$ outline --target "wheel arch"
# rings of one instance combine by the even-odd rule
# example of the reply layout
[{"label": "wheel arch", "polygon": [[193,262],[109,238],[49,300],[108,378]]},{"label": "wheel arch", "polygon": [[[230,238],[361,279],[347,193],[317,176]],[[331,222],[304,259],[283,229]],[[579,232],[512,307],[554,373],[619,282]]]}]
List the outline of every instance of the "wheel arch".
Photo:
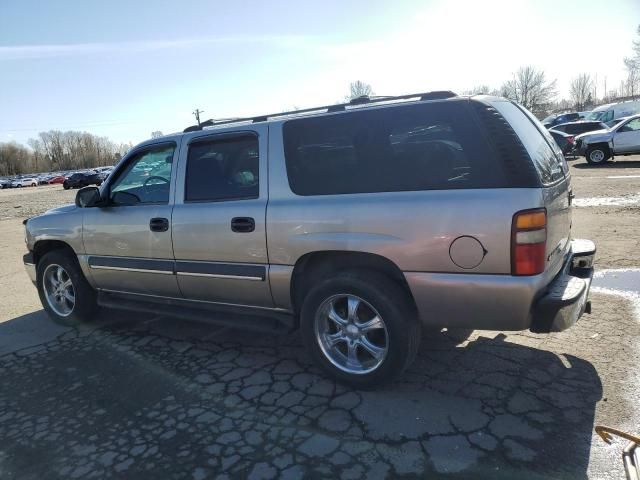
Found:
[{"label": "wheel arch", "polygon": [[307,252],[296,261],[291,278],[290,292],[293,311],[298,314],[307,291],[319,281],[332,275],[349,270],[365,270],[374,271],[390,278],[400,286],[409,297],[414,309],[416,304],[406,279],[402,271],[394,262],[383,256],[367,252],[335,250]]},{"label": "wheel arch", "polygon": [[76,256],[76,253],[71,246],[67,243],[63,241],[59,240],[39,240],[34,244],[33,249],[34,263],[37,265],[39,261],[43,256],[51,251],[56,250],[64,250]]}]

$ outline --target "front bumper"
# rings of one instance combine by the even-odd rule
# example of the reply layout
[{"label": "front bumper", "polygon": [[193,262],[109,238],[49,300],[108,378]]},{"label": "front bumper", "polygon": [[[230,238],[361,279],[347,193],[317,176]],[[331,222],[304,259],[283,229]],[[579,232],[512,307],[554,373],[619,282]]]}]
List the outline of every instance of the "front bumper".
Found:
[{"label": "front bumper", "polygon": [[548,286],[542,296],[540,296],[534,304],[532,312],[532,321],[530,331],[538,333],[545,333],[561,331],[571,327],[585,312],[590,313],[591,305],[588,296],[594,271],[593,266],[596,250],[594,243],[588,240],[573,240],[570,254],[561,271]]},{"label": "front bumper", "polygon": [[29,252],[23,256],[23,262],[27,273],[32,282],[36,285],[36,266],[34,260],[33,253]]}]

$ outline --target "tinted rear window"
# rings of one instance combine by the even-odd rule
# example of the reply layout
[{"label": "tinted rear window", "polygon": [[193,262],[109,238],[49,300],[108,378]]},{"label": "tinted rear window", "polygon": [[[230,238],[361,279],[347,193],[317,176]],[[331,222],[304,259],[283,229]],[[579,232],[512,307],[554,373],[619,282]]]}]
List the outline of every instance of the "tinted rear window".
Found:
[{"label": "tinted rear window", "polygon": [[495,157],[490,154],[482,133],[465,101],[396,106],[371,110],[354,111],[328,116],[290,120],[283,125],[287,173],[292,191],[299,195],[320,195],[443,189],[492,188],[505,186],[504,176]]},{"label": "tinted rear window", "polygon": [[562,153],[548,131],[526,110],[517,106],[513,103],[506,101],[494,103],[495,108],[499,111],[510,124],[531,156],[540,179],[543,184],[550,184],[564,178],[565,166]]}]

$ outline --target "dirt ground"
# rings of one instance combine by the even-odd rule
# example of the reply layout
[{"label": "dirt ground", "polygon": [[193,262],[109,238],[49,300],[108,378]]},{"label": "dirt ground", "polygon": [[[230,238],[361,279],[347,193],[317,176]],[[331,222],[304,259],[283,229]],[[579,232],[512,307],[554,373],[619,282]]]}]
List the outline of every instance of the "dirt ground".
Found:
[{"label": "dirt ground", "polygon": [[[75,193],[58,186],[0,190],[0,289],[4,292],[0,314],[0,478],[262,478],[552,478],[624,478],[620,456],[623,443],[607,446],[592,433],[598,423],[640,434],[640,320],[634,294],[616,295],[596,289],[592,293],[593,313],[565,332],[547,335],[477,331],[467,339],[459,332],[441,332],[425,339],[414,366],[390,388],[372,392],[354,391],[324,379],[308,360],[296,334],[284,336],[255,335],[162,317],[105,312],[92,324],[73,329],[52,324],[43,313],[38,297],[21,264],[25,251],[22,219],[73,200]],[[597,270],[640,267],[640,204],[633,199],[640,194],[640,157],[622,158],[602,168],[588,168],[583,159],[569,161],[576,200],[609,205],[576,207],[573,212],[573,235],[594,240],[598,244]]]}]

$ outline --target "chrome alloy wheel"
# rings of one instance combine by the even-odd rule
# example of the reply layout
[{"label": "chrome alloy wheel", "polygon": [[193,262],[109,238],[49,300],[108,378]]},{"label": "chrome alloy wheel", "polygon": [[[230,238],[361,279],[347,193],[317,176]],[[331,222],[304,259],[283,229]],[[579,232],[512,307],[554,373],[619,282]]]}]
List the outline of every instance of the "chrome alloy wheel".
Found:
[{"label": "chrome alloy wheel", "polygon": [[42,282],[47,302],[53,311],[58,315],[62,317],[67,317],[73,312],[75,305],[75,290],[71,279],[68,273],[62,266],[55,264],[51,264],[45,269]]},{"label": "chrome alloy wheel", "polygon": [[338,294],[330,297],[323,302],[318,309],[315,316],[315,332],[317,341],[324,355],[335,366],[348,374],[366,374],[374,371],[382,364],[388,354],[389,342],[387,329],[383,319],[379,314],[368,302],[353,294]]}]

